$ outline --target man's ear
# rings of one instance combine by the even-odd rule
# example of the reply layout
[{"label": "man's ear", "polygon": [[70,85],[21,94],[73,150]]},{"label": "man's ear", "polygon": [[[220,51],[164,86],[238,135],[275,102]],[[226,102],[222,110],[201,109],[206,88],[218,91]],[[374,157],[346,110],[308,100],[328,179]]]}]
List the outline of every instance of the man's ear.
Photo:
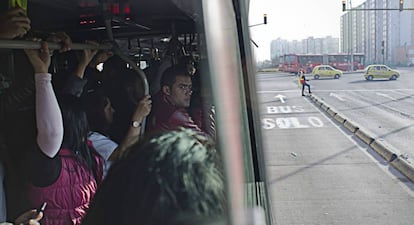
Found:
[{"label": "man's ear", "polygon": [[162,90],[164,94],[169,95],[170,95],[170,87],[166,85],[162,87]]}]

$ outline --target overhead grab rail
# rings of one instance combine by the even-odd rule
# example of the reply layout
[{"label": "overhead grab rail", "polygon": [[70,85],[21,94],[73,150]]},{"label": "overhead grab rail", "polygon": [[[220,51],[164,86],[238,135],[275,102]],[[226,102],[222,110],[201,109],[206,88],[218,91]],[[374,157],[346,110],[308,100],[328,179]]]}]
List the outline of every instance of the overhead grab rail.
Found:
[{"label": "overhead grab rail", "polygon": [[[121,51],[116,43],[113,38],[112,31],[107,33],[113,44],[106,44],[94,45],[82,43],[72,43],[71,48],[73,50],[95,49],[100,50],[110,50],[112,51],[131,66],[138,74],[142,80],[144,85],[144,91],[145,95],[149,95],[149,87],[147,79],[145,75],[141,69],[136,65],[136,63],[129,58]],[[37,41],[19,40],[6,40],[0,39],[0,49],[41,49],[41,43]],[[50,50],[57,50],[61,48],[60,44],[52,42],[47,42]],[[145,127],[146,119],[142,122],[141,131],[141,135],[143,135]]]},{"label": "overhead grab rail", "polygon": [[[41,43],[36,41],[20,40],[4,40],[0,39],[0,49],[40,49],[41,47]],[[73,50],[95,49],[102,50],[110,50],[114,47],[113,46],[112,44],[103,44],[97,45],[99,46],[89,44],[81,43],[72,43],[71,48]],[[49,49],[53,50],[57,50],[61,48],[61,45],[57,43],[51,42],[47,42],[48,44]]]},{"label": "overhead grab rail", "polygon": [[[122,52],[117,44],[114,40],[114,36],[112,30],[111,22],[110,18],[106,18],[108,19],[105,19],[105,24],[109,40],[113,43],[113,46],[112,51],[131,66],[137,73],[143,82],[144,90],[144,95],[149,95],[149,85],[146,77],[143,71],[138,67],[134,61],[133,61],[127,56]],[[144,118],[142,122],[140,135],[143,136],[145,131],[146,123],[146,118]]]}]

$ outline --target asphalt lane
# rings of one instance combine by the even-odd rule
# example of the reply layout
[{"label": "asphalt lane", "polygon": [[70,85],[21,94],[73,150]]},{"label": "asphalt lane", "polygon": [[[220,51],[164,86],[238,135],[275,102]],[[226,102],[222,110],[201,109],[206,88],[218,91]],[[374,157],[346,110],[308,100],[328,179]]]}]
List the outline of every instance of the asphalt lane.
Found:
[{"label": "asphalt lane", "polygon": [[401,155],[414,164],[414,137],[414,78],[414,69],[406,68],[400,70],[401,76],[398,80],[394,81],[381,80],[379,81],[367,81],[362,78],[362,74],[355,73],[351,74],[345,74],[340,80],[312,80],[311,82],[314,87],[315,96],[319,97],[325,103],[348,118],[371,133],[375,139],[385,141],[396,151],[397,155]]},{"label": "asphalt lane", "polygon": [[[258,93],[260,105],[263,138],[265,149],[265,157],[267,172],[267,180],[271,201],[271,205],[275,224],[285,225],[294,224],[330,224],[334,225],[365,224],[369,225],[376,224],[414,224],[414,186],[365,144],[331,118],[311,101],[309,97],[302,97],[296,80],[293,75],[265,73],[257,75]],[[320,91],[315,86],[315,93]]]}]

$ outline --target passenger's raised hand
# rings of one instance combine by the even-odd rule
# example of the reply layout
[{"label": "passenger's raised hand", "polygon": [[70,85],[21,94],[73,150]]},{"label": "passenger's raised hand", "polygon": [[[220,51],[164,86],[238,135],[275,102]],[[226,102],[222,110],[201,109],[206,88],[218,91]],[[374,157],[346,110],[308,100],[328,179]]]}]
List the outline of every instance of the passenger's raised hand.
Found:
[{"label": "passenger's raised hand", "polygon": [[133,115],[132,120],[135,121],[141,121],[150,113],[152,105],[151,106],[152,102],[151,99],[149,95],[146,95],[140,100],[136,109]]},{"label": "passenger's raised hand", "polygon": [[[94,57],[98,51],[97,49],[84,49],[80,55],[78,55],[78,58],[79,62],[77,67],[75,71],[75,75],[82,79],[83,79],[85,71],[88,65]],[[84,43],[97,46],[100,45],[96,42],[92,41],[87,41]]]},{"label": "passenger's raised hand", "polygon": [[[47,43],[48,42],[41,42],[41,48],[39,49],[26,49],[24,50],[30,61],[34,69],[35,73],[47,73],[51,62],[49,49]],[[33,39],[34,41],[38,41],[38,39]]]},{"label": "passenger's raised hand", "polygon": [[30,20],[26,15],[26,13],[22,8],[18,7],[17,8],[13,8],[0,15],[0,38],[5,39],[12,39],[17,37],[21,37],[26,34],[29,29],[30,31]]},{"label": "passenger's raised hand", "polygon": [[[82,52],[82,53],[79,58],[79,64],[85,67],[88,65],[95,56],[98,51],[97,49],[84,49]],[[85,41],[85,44],[91,44],[89,45],[99,46],[99,43],[92,41]]]},{"label": "passenger's raised hand", "polygon": [[71,49],[72,41],[69,35],[68,35],[64,32],[58,32],[56,33],[52,33],[50,34],[52,35],[48,36],[47,41],[48,41],[61,44],[61,49],[59,49],[60,54],[61,53],[63,52],[70,51]]},{"label": "passenger's raised hand", "polygon": [[37,213],[38,212],[34,209],[26,212],[18,217],[15,222],[16,225],[24,224],[31,225],[40,225],[40,222],[39,222],[43,217],[43,212]]}]

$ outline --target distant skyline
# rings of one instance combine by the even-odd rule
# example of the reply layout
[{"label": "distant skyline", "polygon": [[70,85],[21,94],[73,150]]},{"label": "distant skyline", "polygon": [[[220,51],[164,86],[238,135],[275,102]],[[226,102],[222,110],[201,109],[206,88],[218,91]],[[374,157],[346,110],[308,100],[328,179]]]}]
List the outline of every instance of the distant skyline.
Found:
[{"label": "distant skyline", "polygon": [[[256,59],[259,61],[270,59],[270,44],[272,40],[279,38],[291,41],[294,40],[301,40],[311,36],[318,38],[330,36],[339,38],[340,32],[340,18],[344,13],[342,10],[342,0],[254,0],[250,0],[250,10],[249,21],[250,25],[258,24],[263,22],[263,14],[267,14],[268,25],[253,26],[250,30],[252,39],[258,44],[259,48],[255,48]],[[366,1],[364,0],[352,0],[352,6],[355,7]]]}]

